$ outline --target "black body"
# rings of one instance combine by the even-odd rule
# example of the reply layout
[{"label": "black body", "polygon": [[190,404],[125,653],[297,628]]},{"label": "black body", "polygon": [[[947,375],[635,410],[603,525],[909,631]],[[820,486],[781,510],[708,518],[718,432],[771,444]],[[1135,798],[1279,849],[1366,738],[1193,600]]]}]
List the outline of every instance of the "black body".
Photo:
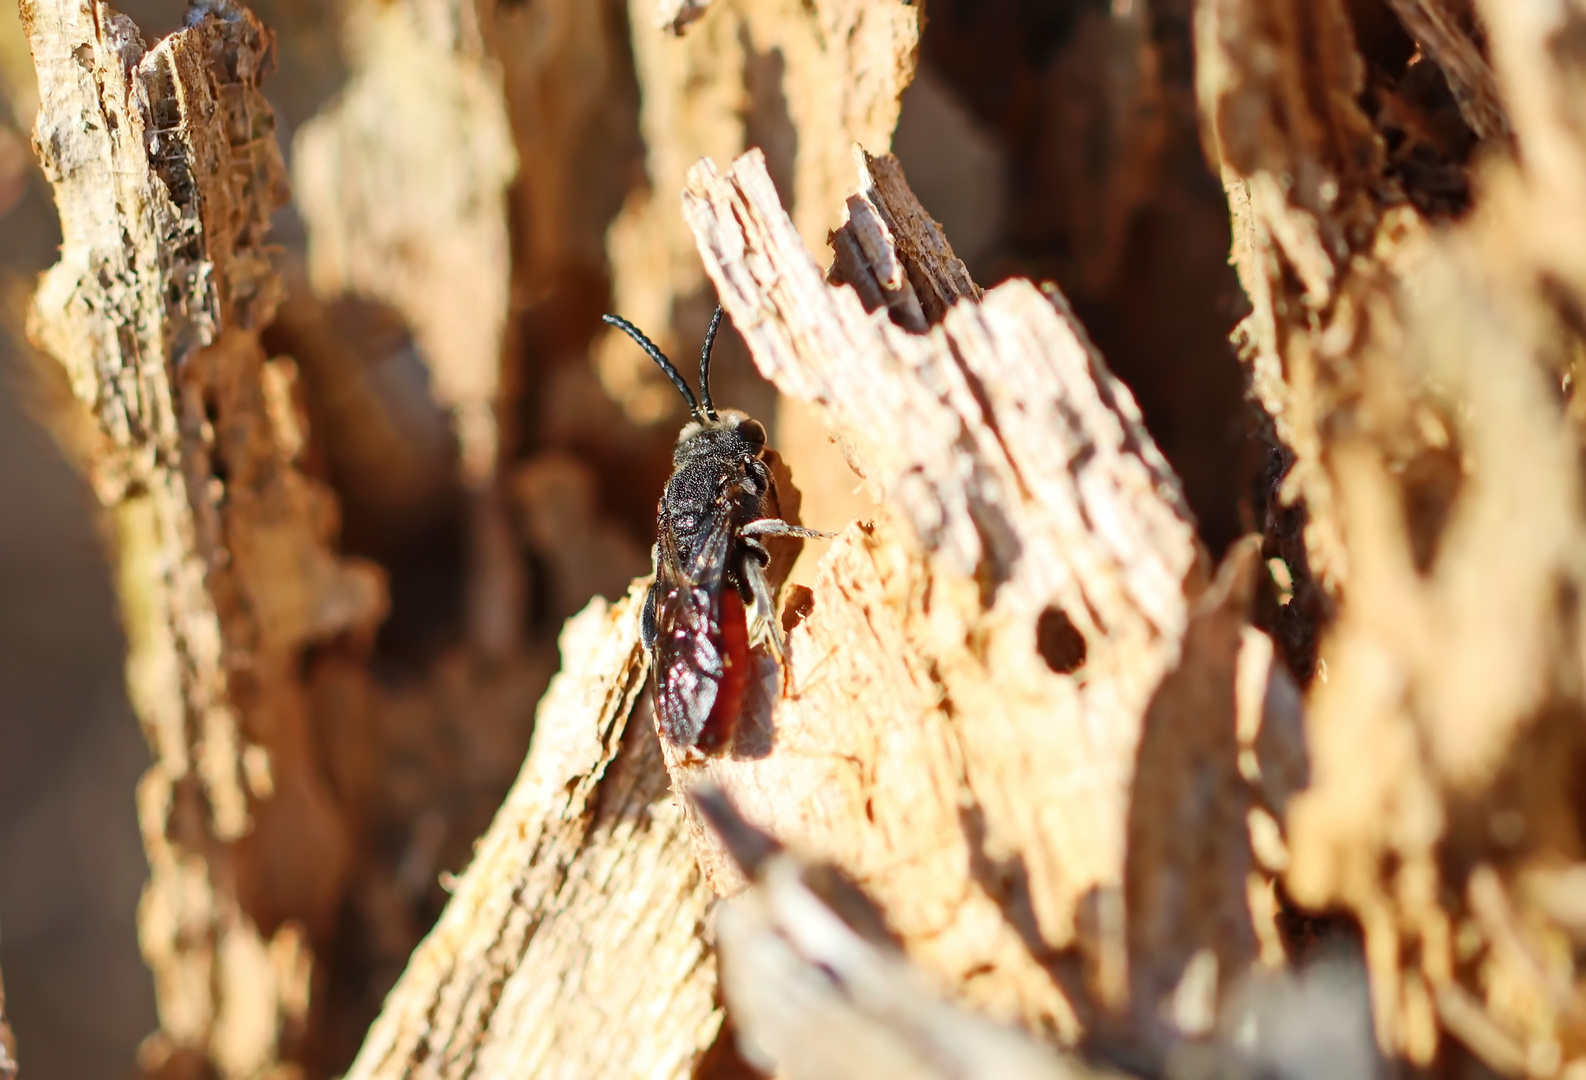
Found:
[{"label": "black body", "polygon": [[763,563],[760,551],[734,539],[739,526],[777,516],[774,482],[764,458],[765,434],[761,424],[739,413],[730,412],[711,427],[692,423],[682,431],[674,456],[674,472],[666,483],[657,511],[658,538],[653,554],[657,578],[646,603],[642,628],[645,647],[652,648],[657,631],[656,610],[662,589],[661,568],[678,569],[697,587],[714,589],[726,584],[736,589],[745,605],[754,602],[743,570],[743,560],[750,556]]},{"label": "black body", "polygon": [[765,430],[757,421],[731,409],[719,415],[710,401],[708,381],[709,355],[722,313],[716,309],[701,355],[701,401],[697,401],[670,361],[630,323],[609,315],[604,320],[628,334],[660,365],[689,404],[694,419],[681,431],[674,453],[674,468],[657,507],[657,539],[653,552],[655,578],[642,612],[641,637],[653,663],[657,728],[676,747],[720,750],[729,740],[748,680],[749,649],[762,641],[781,659],[782,641],[774,616],[774,596],[765,572],[769,557],[760,537],[775,535],[812,537],[827,535],[789,525],[779,519],[775,484],[765,457]]}]

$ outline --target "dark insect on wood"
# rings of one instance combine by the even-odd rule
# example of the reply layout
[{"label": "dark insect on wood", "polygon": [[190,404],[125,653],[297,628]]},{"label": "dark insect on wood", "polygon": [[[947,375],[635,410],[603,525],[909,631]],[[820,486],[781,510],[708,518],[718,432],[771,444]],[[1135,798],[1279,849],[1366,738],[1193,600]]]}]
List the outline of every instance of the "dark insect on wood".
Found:
[{"label": "dark insect on wood", "polygon": [[660,499],[653,559],[655,579],[642,610],[641,636],[652,662],[657,723],[662,736],[678,747],[717,752],[729,746],[749,683],[752,647],[763,643],[781,664],[785,655],[771,585],[766,572],[769,556],[763,538],[778,536],[817,538],[835,535],[794,526],[780,519],[775,484],[766,457],[766,431],[759,422],[736,410],[716,411],[709,390],[709,360],[723,312],[716,308],[701,351],[699,400],[667,357],[639,330],[622,318],[606,314],[603,321],[625,332],[657,363],[687,401],[693,419],[681,430],[674,453],[674,469]]}]

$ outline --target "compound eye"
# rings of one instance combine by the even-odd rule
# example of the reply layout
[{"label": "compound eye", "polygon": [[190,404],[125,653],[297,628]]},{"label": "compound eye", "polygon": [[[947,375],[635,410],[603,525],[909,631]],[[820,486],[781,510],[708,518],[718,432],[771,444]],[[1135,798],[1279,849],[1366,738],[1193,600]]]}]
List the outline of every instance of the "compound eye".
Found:
[{"label": "compound eye", "polygon": [[757,446],[765,445],[767,437],[763,424],[749,417],[741,422],[738,429],[741,436],[749,442]]}]

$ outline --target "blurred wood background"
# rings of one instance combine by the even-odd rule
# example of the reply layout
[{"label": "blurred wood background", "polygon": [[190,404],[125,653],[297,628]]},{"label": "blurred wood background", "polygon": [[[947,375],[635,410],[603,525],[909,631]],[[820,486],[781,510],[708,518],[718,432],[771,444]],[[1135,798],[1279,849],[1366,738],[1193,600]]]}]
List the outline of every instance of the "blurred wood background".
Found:
[{"label": "blurred wood background", "polygon": [[[0,441],[0,957],[24,1075],[270,1076],[801,1076],[1322,1075],[1574,1076],[1586,1069],[1579,949],[1583,907],[1582,411],[1575,394],[1586,304],[1583,8],[1573,0],[928,0],[388,0],[21,3],[0,11],[0,291],[8,377]],[[803,522],[842,536],[785,550],[790,691],[763,669],[734,750],[702,764],[656,745],[633,617],[680,410],[671,386],[599,313],[623,313],[677,358],[690,357],[719,295],[732,322],[717,351],[715,398],[766,420]]]}]

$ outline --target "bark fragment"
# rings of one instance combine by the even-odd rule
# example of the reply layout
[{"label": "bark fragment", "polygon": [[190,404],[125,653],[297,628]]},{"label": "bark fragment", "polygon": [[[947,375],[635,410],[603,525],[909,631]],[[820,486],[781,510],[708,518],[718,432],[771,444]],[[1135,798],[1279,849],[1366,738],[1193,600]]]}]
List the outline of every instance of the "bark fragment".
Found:
[{"label": "bark fragment", "polygon": [[685,839],[686,824],[671,798],[643,696],[648,662],[638,646],[637,621],[644,580],[623,601],[611,607],[598,599],[568,624],[562,636],[563,669],[540,704],[529,758],[436,927],[415,952],[347,1076],[353,1078],[427,1076],[687,1077],[715,1040],[722,1021],[713,957],[705,945],[703,926],[710,900]]},{"label": "bark fragment", "polygon": [[[1131,782],[1143,783],[1134,766],[1146,704],[1178,659],[1191,601],[1205,589],[1205,569],[1176,481],[1141,426],[1129,395],[1094,354],[1059,294],[1012,281],[981,296],[889,161],[861,157],[860,192],[835,243],[869,255],[871,282],[907,283],[938,322],[923,334],[895,325],[882,309],[867,313],[859,292],[825,282],[780,204],[761,155],[751,151],[723,176],[707,161],[693,171],[684,204],[708,272],[761,369],[787,396],[810,403],[888,507],[875,524],[851,526],[822,560],[804,616],[790,635],[789,693],[778,697],[770,671],[743,743],[724,759],[699,762],[668,755],[676,784],[685,789],[702,775],[721,785],[760,827],[831,859],[873,893],[911,956],[941,987],[979,1007],[1066,1039],[1125,1001],[1124,963],[1150,967],[1157,958],[1126,953],[1121,905]],[[1060,611],[1084,642],[1084,666],[1062,674],[1037,650],[1039,622]],[[701,863],[716,889],[733,893],[742,881],[701,833]],[[1229,918],[1248,927],[1242,871],[1228,883]],[[1231,663],[1226,723],[1234,727]]]},{"label": "bark fragment", "polygon": [[270,213],[285,197],[285,176],[260,83],[270,64],[271,34],[246,10],[225,0],[195,3],[183,30],[147,48],[133,22],[102,5],[31,0],[21,8],[39,78],[41,106],[34,142],[57,197],[64,238],[60,262],[41,280],[28,329],[36,344],[61,363],[95,430],[88,477],[115,526],[118,589],[129,646],[127,686],[156,760],[138,790],[139,815],[152,874],[138,915],[144,952],[155,974],[162,1029],[145,1047],[145,1066],[159,1075],[188,1075],[199,1067],[244,1077],[309,1054],[314,954],[334,925],[355,828],[322,777],[304,681],[307,648],[364,638],[383,615],[385,598],[378,570],[334,556],[335,504],[291,462],[301,439],[290,402],[291,362],[267,358],[257,339],[281,292],[264,243]]},{"label": "bark fragment", "polygon": [[[1467,1052],[1502,1074],[1552,1075],[1586,1055],[1574,924],[1550,899],[1581,859],[1583,830],[1574,783],[1581,758],[1582,679],[1577,604],[1582,533],[1580,427],[1571,419],[1575,357],[1580,354],[1580,197],[1586,166],[1577,126],[1559,122],[1580,109],[1580,57],[1564,43],[1583,16],[1574,6],[1394,2],[1408,29],[1440,63],[1469,126],[1484,138],[1474,211],[1461,219],[1408,204],[1399,179],[1382,169],[1384,136],[1356,106],[1360,61],[1341,7],[1206,0],[1201,5],[1202,110],[1225,171],[1236,221],[1235,257],[1255,308],[1243,334],[1254,387],[1295,463],[1281,493],[1308,516],[1302,549],[1290,534],[1275,545],[1302,581],[1308,564],[1339,603],[1331,626],[1325,605],[1301,614],[1324,636],[1309,704],[1311,785],[1288,802],[1289,889],[1308,909],[1348,911],[1360,924],[1381,1046],[1420,1067]],[[1302,18],[1326,20],[1314,44],[1291,36]]]}]

